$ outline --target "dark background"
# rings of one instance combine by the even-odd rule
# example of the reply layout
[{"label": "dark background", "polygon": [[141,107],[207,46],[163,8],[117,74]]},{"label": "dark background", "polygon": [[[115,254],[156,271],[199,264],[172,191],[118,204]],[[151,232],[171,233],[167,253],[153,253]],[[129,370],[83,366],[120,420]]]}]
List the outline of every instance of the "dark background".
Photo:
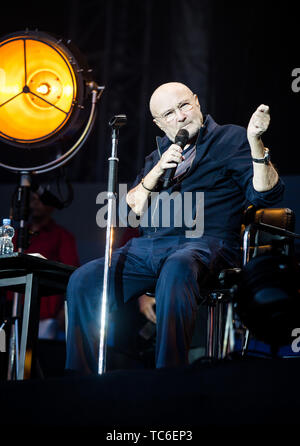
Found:
[{"label": "dark background", "polygon": [[[290,2],[281,3],[257,1],[245,2],[224,2],[213,0],[51,0],[51,2],[34,1],[20,3],[1,1],[0,36],[18,31],[39,29],[73,41],[87,58],[95,80],[106,88],[99,103],[97,121],[89,140],[67,167],[67,175],[74,185],[74,201],[67,210],[55,213],[55,220],[71,231],[76,236],[81,264],[104,254],[105,230],[96,226],[96,195],[106,189],[107,163],[111,148],[109,121],[114,114],[125,113],[129,123],[121,130],[119,149],[119,182],[130,183],[143,165],[145,156],[155,149],[155,136],[160,133],[153,123],[147,106],[153,90],[163,82],[174,81],[186,83],[199,97],[203,113],[210,113],[219,124],[232,123],[246,127],[253,111],[262,103],[270,106],[271,126],[263,138],[265,145],[271,149],[272,160],[286,183],[285,201],[281,204],[300,212],[299,192],[300,180],[298,163],[300,94],[292,91],[292,69],[300,67],[299,44],[299,9]],[[19,178],[14,174],[0,168],[0,217],[8,217],[10,198]],[[38,181],[52,181],[58,172],[54,171],[50,176],[39,176]],[[2,151],[10,150],[10,146],[0,144],[0,160]],[[299,220],[295,229],[300,232]],[[121,239],[120,229],[117,235]]]},{"label": "dark background", "polygon": [[[12,2],[1,5],[1,36],[27,28],[42,30],[72,40],[86,57],[97,82],[107,87],[99,104],[99,112],[94,130],[86,145],[69,165],[68,174],[73,182],[105,182],[107,175],[107,160],[110,150],[110,133],[107,123],[114,113],[126,113],[129,123],[122,131],[119,148],[119,180],[125,182],[134,179],[143,162],[145,156],[155,148],[154,136],[160,132],[153,124],[148,108],[149,99],[154,89],[163,82],[178,81],[186,83],[199,97],[203,112],[211,114],[219,124],[231,123],[246,126],[251,115],[260,103],[269,104],[271,112],[271,126],[264,138],[265,145],[272,149],[272,159],[282,175],[298,174],[299,168],[295,160],[298,148],[299,93],[294,93],[291,88],[292,70],[300,65],[298,45],[298,11],[292,2],[281,3],[269,2],[226,2],[202,0],[134,0],[62,1],[52,0],[51,3],[32,1],[15,6]],[[1,170],[0,182],[16,182],[15,175]],[[1,146],[1,151],[9,148]]]},{"label": "dark background", "polygon": [[[278,4],[274,2],[223,2],[215,0],[84,0],[52,0],[51,3],[33,1],[16,6],[11,1],[1,5],[1,36],[17,31],[37,29],[69,39],[79,48],[93,70],[93,78],[106,89],[99,103],[96,124],[86,144],[67,166],[66,173],[74,187],[74,199],[71,206],[55,213],[55,220],[71,231],[76,236],[81,264],[104,254],[105,230],[96,225],[96,214],[99,209],[96,200],[98,193],[107,189],[107,162],[111,149],[111,135],[108,122],[115,113],[126,113],[129,123],[120,131],[119,154],[119,183],[131,183],[143,165],[145,156],[155,149],[155,136],[161,132],[153,123],[147,106],[153,90],[163,82],[179,81],[187,84],[199,97],[203,112],[211,114],[219,124],[231,123],[247,126],[250,116],[261,103],[270,105],[271,125],[263,138],[265,145],[271,149],[272,160],[286,184],[285,200],[277,206],[291,207],[299,216],[300,206],[298,195],[300,184],[298,157],[300,94],[292,91],[292,70],[300,66],[298,20],[300,9],[291,2]],[[0,168],[1,199],[0,204],[1,218],[8,216],[11,196],[19,180],[15,174]],[[50,174],[37,176],[37,181],[45,184],[50,183],[53,193],[58,195],[54,180],[59,172],[56,170]],[[8,145],[0,144],[0,157],[12,148]],[[118,228],[116,243],[122,238],[122,229]],[[295,231],[300,232],[300,222],[298,217]]]}]

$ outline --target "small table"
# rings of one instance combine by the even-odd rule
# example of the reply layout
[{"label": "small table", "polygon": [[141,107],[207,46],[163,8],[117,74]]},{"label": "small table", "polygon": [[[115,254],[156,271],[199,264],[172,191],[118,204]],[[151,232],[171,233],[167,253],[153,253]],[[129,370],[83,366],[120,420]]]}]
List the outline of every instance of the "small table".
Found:
[{"label": "small table", "polygon": [[35,352],[38,336],[38,332],[40,305],[40,297],[65,293],[70,275],[72,274],[76,267],[26,254],[20,253],[12,253],[14,254],[0,256],[0,287],[16,292],[25,294],[23,310],[21,337],[21,342],[17,380],[29,379],[31,375],[32,362]]}]

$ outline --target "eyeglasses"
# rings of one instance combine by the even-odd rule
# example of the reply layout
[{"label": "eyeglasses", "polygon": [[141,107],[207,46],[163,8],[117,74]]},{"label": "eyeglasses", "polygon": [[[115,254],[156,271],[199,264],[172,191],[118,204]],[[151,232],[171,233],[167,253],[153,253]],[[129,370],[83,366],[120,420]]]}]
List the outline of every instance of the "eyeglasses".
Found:
[{"label": "eyeglasses", "polygon": [[189,111],[193,108],[193,104],[186,102],[184,102],[176,107],[175,109],[167,111],[166,113],[160,116],[157,117],[163,119],[167,122],[170,122],[176,118],[176,111],[177,109],[184,113]]}]

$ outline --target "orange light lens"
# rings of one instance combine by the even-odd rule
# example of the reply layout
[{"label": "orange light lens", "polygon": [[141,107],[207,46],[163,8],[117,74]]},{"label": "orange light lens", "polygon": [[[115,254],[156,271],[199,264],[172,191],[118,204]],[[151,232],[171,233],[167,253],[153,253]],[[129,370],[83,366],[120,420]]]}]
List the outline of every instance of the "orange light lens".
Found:
[{"label": "orange light lens", "polygon": [[69,118],[73,109],[76,96],[76,80],[73,68],[62,49],[52,42],[37,40],[30,37],[23,36],[4,41],[0,46],[0,135],[7,139],[30,143],[48,138],[60,130]]}]

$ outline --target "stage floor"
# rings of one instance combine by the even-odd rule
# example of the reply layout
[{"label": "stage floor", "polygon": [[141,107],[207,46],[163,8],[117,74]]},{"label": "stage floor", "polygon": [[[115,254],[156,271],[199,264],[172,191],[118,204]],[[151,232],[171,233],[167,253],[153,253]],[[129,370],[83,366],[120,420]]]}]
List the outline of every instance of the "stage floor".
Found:
[{"label": "stage floor", "polygon": [[299,422],[300,394],[299,380],[300,374],[300,359],[266,359],[237,357],[215,362],[197,361],[191,366],[174,369],[146,370],[116,370],[100,376],[51,378],[50,379],[0,383],[1,425],[53,427],[64,426],[71,427],[99,427],[100,431],[110,429],[147,428],[176,429],[198,428],[207,425],[230,426],[244,424],[295,424]]}]

